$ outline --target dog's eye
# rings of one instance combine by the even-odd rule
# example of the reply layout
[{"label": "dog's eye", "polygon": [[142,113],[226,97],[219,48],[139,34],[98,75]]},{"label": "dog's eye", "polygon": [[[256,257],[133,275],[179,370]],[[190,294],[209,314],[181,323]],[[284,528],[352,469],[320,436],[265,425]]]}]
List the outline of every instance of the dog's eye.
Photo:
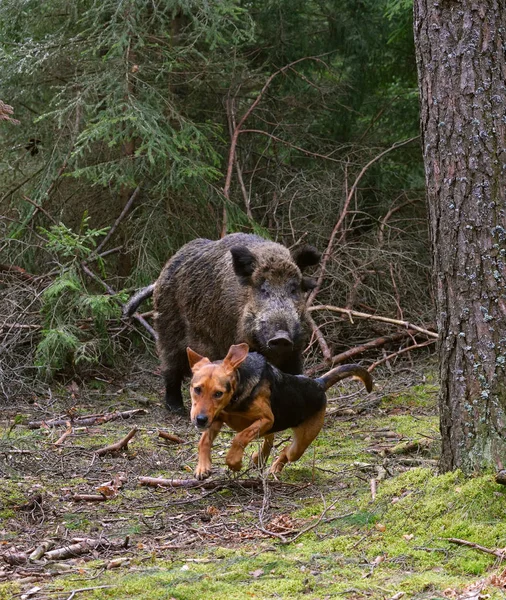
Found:
[{"label": "dog's eye", "polygon": [[223,396],[223,392],[221,391],[217,391],[212,395],[217,399],[222,397]]},{"label": "dog's eye", "polygon": [[194,393],[198,395],[201,393],[201,387],[199,386],[195,386],[193,389]]}]

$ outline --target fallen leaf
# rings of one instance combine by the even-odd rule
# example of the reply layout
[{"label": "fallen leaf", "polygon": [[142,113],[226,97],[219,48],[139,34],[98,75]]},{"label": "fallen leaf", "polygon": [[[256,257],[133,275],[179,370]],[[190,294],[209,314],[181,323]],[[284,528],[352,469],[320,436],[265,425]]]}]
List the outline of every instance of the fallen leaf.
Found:
[{"label": "fallen leaf", "polygon": [[404,534],[402,537],[407,541],[410,541],[414,538],[414,534]]},{"label": "fallen leaf", "polygon": [[258,569],[254,571],[249,573],[253,578],[257,578],[263,575],[264,574],[264,570],[262,569]]}]

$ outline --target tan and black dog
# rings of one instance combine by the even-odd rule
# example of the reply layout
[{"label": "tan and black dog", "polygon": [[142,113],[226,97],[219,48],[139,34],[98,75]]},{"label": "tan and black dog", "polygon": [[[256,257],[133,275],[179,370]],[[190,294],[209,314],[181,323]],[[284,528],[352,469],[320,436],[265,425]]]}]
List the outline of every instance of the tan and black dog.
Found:
[{"label": "tan and black dog", "polygon": [[340,380],[350,377],[360,378],[370,392],[372,388],[372,378],[367,370],[357,365],[343,365],[335,368],[319,378],[313,379],[300,375],[285,374],[269,363],[262,355],[255,352],[249,353],[248,344],[232,345],[223,360],[212,362],[187,347],[187,352],[192,374],[190,390],[192,403],[191,410],[191,419],[198,429],[203,431],[198,448],[198,464],[194,475],[201,480],[211,474],[211,447],[224,423],[239,433],[234,438],[225,462],[232,471],[241,470],[244,450],[251,441],[260,437],[265,437],[260,453],[253,454],[253,461],[263,465],[267,459],[273,446],[274,433],[288,429],[294,430],[291,443],[283,449],[269,471],[275,474],[281,472],[286,463],[298,460],[320,431],[323,425],[326,407],[326,390]]}]

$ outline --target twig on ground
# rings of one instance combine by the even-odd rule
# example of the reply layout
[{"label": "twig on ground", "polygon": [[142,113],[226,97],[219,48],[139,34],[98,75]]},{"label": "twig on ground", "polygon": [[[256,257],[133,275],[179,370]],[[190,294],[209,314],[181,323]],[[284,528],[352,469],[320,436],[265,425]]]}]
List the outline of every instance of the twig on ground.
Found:
[{"label": "twig on ground", "polygon": [[185,440],[176,435],[168,433],[168,432],[161,430],[158,431],[158,436],[164,439],[178,444],[182,444],[186,443]]},{"label": "twig on ground", "polygon": [[[243,479],[209,480],[187,479],[170,479],[140,476],[138,484],[152,487],[187,488],[194,488],[213,489],[231,487],[236,487],[252,489],[263,488],[263,483],[262,479]],[[275,487],[280,486],[287,486],[288,484],[278,481],[270,481],[269,484]]]},{"label": "twig on ground", "polygon": [[65,425],[70,421],[74,427],[83,426],[99,425],[114,420],[122,419],[125,420],[135,416],[144,415],[149,412],[145,409],[134,409],[126,411],[102,414],[86,415],[81,417],[46,420],[29,422],[27,427],[30,429],[37,429],[43,427],[53,427]]},{"label": "twig on ground", "polygon": [[138,430],[135,426],[126,436],[117,442],[113,444],[107,446],[100,449],[95,452],[98,456],[102,456],[109,453],[113,453],[128,447],[129,442],[136,434]]},{"label": "twig on ground", "polygon": [[380,454],[387,455],[391,455],[408,454],[412,452],[418,452],[422,451],[427,450],[434,444],[434,440],[429,438],[424,438],[409,442],[402,442],[396,445],[391,448],[384,448]]},{"label": "twig on ground", "polygon": [[67,421],[66,424],[67,428],[65,432],[60,436],[56,442],[54,442],[54,446],[58,446],[62,444],[73,432],[73,427],[70,421]]},{"label": "twig on ground", "polygon": [[81,501],[90,502],[100,502],[105,501],[109,498],[101,494],[73,494],[71,498],[72,501],[77,501],[77,502]]},{"label": "twig on ground", "polygon": [[101,586],[88,587],[84,588],[80,588],[72,591],[70,595],[66,600],[72,600],[76,594],[82,592],[93,591],[99,589],[108,589],[113,587],[115,586],[109,585],[99,585]]},{"label": "twig on ground", "polygon": [[455,538],[439,538],[453,544],[466,546],[485,553],[493,555],[503,560],[506,556],[506,549],[493,549],[482,546],[473,542],[461,539]]}]

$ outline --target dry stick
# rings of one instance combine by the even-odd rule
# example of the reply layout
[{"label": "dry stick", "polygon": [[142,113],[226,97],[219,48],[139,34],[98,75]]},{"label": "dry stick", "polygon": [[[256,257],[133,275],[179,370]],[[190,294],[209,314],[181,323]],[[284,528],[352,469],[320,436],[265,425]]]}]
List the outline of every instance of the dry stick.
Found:
[{"label": "dry stick", "polygon": [[100,449],[95,452],[98,456],[102,456],[108,453],[116,452],[128,446],[129,441],[135,436],[138,430],[135,426],[126,436],[117,442],[108,446],[104,447]]},{"label": "dry stick", "polygon": [[301,152],[302,153],[307,156],[311,156],[317,158],[319,158],[333,162],[342,163],[342,159],[337,159],[330,156],[317,153],[306,149],[297,145],[291,143],[278,137],[263,130],[255,129],[244,129],[240,131],[241,134],[246,133],[256,133],[264,135],[276,141]]},{"label": "dry stick", "polygon": [[67,424],[69,420],[75,426],[87,426],[103,424],[113,420],[122,419],[128,419],[135,416],[148,414],[147,409],[134,409],[128,411],[89,415],[69,419],[69,418],[28,422],[28,429],[37,429],[43,427],[53,427]]},{"label": "dry stick", "polygon": [[118,548],[123,546],[123,543],[117,542],[111,542],[105,539],[83,539],[82,541],[60,548],[46,552],[44,556],[46,560],[60,560],[74,557],[75,556],[87,553],[95,549],[101,549]]},{"label": "dry stick", "polygon": [[[407,330],[390,335],[381,337],[353,348],[334,356],[330,360],[330,367],[350,359],[371,349],[380,347],[388,343],[397,341],[406,337],[411,337],[415,332],[412,330]],[[321,363],[307,370],[307,375],[313,375],[325,368],[328,368],[329,364],[325,363]]]},{"label": "dry stick", "polygon": [[[320,516],[316,522],[298,532],[295,536],[290,538],[285,541],[280,541],[284,545],[294,542],[296,540],[301,536],[306,533],[314,529],[322,522],[323,518],[328,511],[335,506],[338,501],[337,500],[323,510]],[[338,516],[332,517],[332,520],[335,520],[352,516],[355,512],[350,512]]]},{"label": "dry stick", "polygon": [[[263,481],[260,479],[234,480],[226,480],[216,481],[212,480],[184,479],[170,479],[150,477],[139,477],[139,484],[142,485],[154,487],[192,488],[215,489],[230,486],[237,486],[245,488],[254,489],[263,487]],[[273,481],[268,484],[276,486],[282,484],[282,482]]]},{"label": "dry stick", "polygon": [[315,306],[312,306],[307,309],[310,311],[326,310],[347,315],[352,323],[352,317],[353,317],[376,321],[393,324],[405,327],[409,329],[414,330],[436,339],[439,337],[437,333],[415,325],[406,321],[380,316],[356,311],[329,305],[319,305]]},{"label": "dry stick", "polygon": [[96,590],[99,589],[109,589],[115,587],[111,585],[99,585],[101,586],[88,587],[84,588],[80,588],[72,591],[70,595],[66,600],[72,600],[77,593]]},{"label": "dry stick", "polygon": [[158,436],[164,439],[178,444],[182,444],[187,443],[183,439],[176,435],[172,434],[169,433],[162,430],[158,430]]},{"label": "dry stick", "polygon": [[358,184],[370,166],[376,162],[386,154],[411,142],[420,136],[416,136],[402,142],[396,143],[379,154],[372,159],[364,166],[355,180],[347,196],[341,213],[331,233],[327,247],[324,252],[321,263],[320,273],[318,277],[316,286],[311,293],[307,302],[307,306],[311,305],[321,288],[327,264],[330,258],[335,238],[348,212],[349,205],[356,191]]},{"label": "dry stick", "polygon": [[109,240],[112,236],[117,228],[128,212],[140,191],[142,184],[139,184],[131,195],[120,214],[111,228],[107,233],[103,240],[100,242],[95,251],[96,254],[98,254]]},{"label": "dry stick", "polygon": [[62,444],[68,436],[69,437],[73,432],[73,427],[70,421],[67,421],[66,424],[67,428],[66,430],[54,444],[54,446],[58,446]]},{"label": "dry stick", "polygon": [[[251,211],[250,200],[244,181],[241,168],[237,156],[237,151],[234,156],[234,163],[246,210],[247,217],[252,220],[253,216]],[[226,105],[229,129],[229,133],[231,138],[236,127],[235,110],[235,99],[230,99],[230,89],[227,98]]]},{"label": "dry stick", "polygon": [[314,334],[320,346],[324,360],[327,361],[331,361],[332,354],[328,345],[321,331],[316,324],[310,315],[308,313],[307,318]]},{"label": "dry stick", "polygon": [[419,344],[414,344],[389,355],[388,355],[382,359],[377,361],[368,367],[367,371],[371,372],[380,365],[406,352],[421,348],[430,345],[435,344],[437,340],[429,340]]},{"label": "dry stick", "polygon": [[470,547],[479,551],[490,554],[502,559],[505,558],[505,549],[491,549],[469,541],[456,538],[439,538],[451,543]]},{"label": "dry stick", "polygon": [[58,225],[55,219],[40,205],[35,202],[25,195],[21,197],[27,202],[43,213],[54,225]]},{"label": "dry stick", "polygon": [[98,502],[102,502],[107,500],[108,499],[105,495],[99,494],[75,494],[71,496],[71,500],[76,501]]}]

